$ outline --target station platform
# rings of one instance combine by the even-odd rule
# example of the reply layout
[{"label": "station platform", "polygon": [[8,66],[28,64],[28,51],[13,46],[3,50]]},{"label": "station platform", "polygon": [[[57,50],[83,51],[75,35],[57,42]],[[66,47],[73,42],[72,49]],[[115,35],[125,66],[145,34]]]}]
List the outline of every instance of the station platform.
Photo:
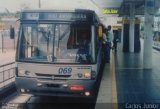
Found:
[{"label": "station platform", "polygon": [[152,58],[153,63],[152,61],[153,66],[151,70],[147,70],[143,69],[143,48],[141,43],[141,52],[139,53],[123,53],[121,47],[119,46],[117,53],[114,53],[115,65],[115,75],[116,81],[117,97],[118,109],[137,108],[137,109],[142,108],[147,108],[151,109],[152,108],[156,109],[160,109],[160,99],[160,55],[160,51],[153,49],[152,52],[153,60]]}]

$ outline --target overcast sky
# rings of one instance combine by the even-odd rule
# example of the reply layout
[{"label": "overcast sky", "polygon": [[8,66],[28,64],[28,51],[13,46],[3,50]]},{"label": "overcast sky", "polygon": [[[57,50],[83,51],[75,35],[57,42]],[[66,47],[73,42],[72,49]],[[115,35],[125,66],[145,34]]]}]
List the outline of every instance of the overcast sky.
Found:
[{"label": "overcast sky", "polygon": [[[41,6],[42,8],[51,9],[56,9],[54,8],[58,9],[56,8],[61,9],[65,9],[76,8],[74,7],[79,8],[84,8],[95,9],[97,11],[100,9],[96,7],[96,5],[91,2],[89,1],[91,0],[41,0],[39,1],[41,1]],[[7,9],[11,12],[13,12],[20,11],[24,6],[24,4],[32,9],[34,8],[38,8],[38,2],[39,0],[5,0],[0,0],[0,12],[5,12],[6,8]]]},{"label": "overcast sky", "polygon": [[0,0],[0,12],[4,12],[6,8],[7,9],[11,12],[13,12],[17,11],[21,9],[22,4],[26,4],[32,7],[37,5],[35,4],[38,4],[38,0]]}]

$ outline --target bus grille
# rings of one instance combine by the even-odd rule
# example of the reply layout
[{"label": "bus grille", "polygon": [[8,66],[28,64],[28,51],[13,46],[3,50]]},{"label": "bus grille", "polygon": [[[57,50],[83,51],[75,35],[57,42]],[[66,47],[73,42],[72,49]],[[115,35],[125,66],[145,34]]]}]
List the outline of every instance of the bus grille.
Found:
[{"label": "bus grille", "polygon": [[43,78],[48,78],[56,80],[59,79],[57,80],[62,79],[68,79],[72,76],[70,75],[59,75],[45,74],[36,73],[35,72],[36,76]]}]

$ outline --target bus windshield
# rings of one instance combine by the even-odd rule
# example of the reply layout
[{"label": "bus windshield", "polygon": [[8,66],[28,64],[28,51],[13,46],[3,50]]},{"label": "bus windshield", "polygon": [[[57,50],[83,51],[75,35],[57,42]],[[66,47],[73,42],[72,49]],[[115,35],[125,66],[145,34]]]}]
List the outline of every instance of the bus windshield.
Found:
[{"label": "bus windshield", "polygon": [[92,40],[91,33],[91,25],[87,25],[78,23],[79,24],[73,23],[75,24],[67,23],[69,24],[57,23],[51,23],[39,23],[35,24],[33,23],[31,24],[23,24],[21,25],[20,34],[20,43],[18,50],[19,50],[18,54],[18,58],[22,61],[42,62],[57,63],[93,63],[93,56],[94,58],[92,50],[94,49],[92,44],[91,41]]}]

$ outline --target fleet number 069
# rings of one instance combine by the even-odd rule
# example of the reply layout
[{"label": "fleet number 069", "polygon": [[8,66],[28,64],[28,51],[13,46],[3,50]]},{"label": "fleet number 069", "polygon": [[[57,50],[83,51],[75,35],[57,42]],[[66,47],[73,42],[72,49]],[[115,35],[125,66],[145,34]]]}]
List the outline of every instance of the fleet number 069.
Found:
[{"label": "fleet number 069", "polygon": [[73,68],[68,67],[70,68],[59,68],[58,73],[62,75],[71,75],[72,69]]}]

